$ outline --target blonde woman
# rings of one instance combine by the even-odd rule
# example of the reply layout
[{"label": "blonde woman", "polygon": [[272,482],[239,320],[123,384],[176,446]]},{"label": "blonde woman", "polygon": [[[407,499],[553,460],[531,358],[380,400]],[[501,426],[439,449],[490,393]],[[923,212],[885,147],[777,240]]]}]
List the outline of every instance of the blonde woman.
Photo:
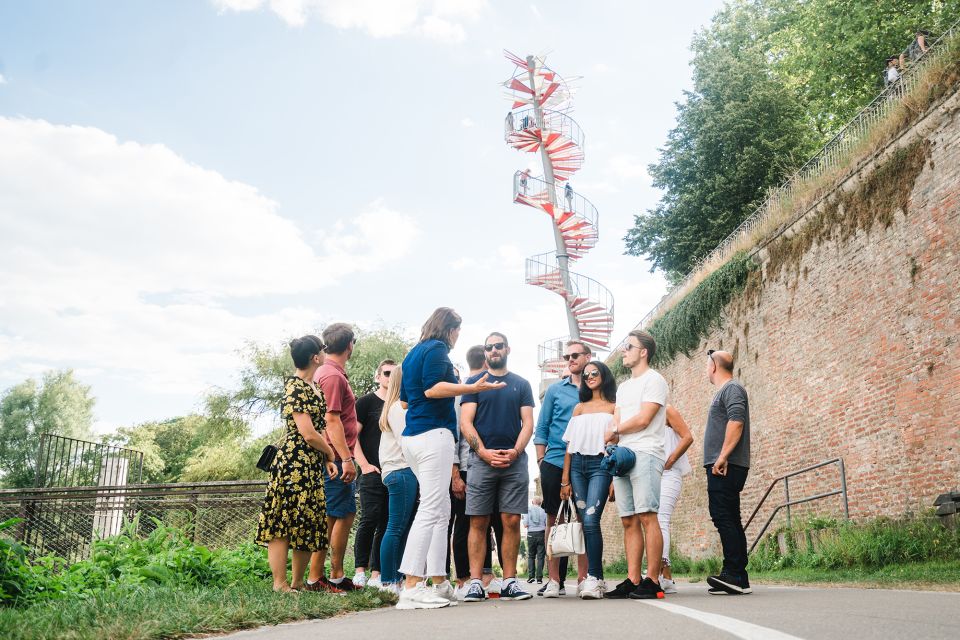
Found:
[{"label": "blonde woman", "polygon": [[388,518],[380,548],[380,577],[383,589],[399,595],[400,583],[399,564],[414,511],[418,487],[417,479],[404,458],[399,439],[404,428],[406,411],[399,399],[402,380],[402,367],[396,367],[390,377],[379,424],[381,434],[379,454],[382,481],[388,492]]}]

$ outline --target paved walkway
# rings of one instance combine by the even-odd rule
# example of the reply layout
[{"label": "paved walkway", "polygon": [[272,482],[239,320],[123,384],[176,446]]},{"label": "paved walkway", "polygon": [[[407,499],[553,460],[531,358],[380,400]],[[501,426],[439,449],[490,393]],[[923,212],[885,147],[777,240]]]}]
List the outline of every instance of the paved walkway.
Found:
[{"label": "paved walkway", "polygon": [[[510,636],[526,639],[641,637],[699,640],[737,638],[748,640],[768,640],[880,638],[941,639],[960,639],[960,593],[949,593],[842,588],[790,587],[754,585],[754,593],[746,596],[710,596],[704,583],[678,584],[679,593],[657,602],[608,600],[583,602],[570,595],[565,598],[548,600],[541,598],[520,602],[485,601],[430,611],[398,611],[391,608],[308,622],[282,625],[240,632],[226,637],[237,640],[296,640],[325,637],[403,640],[433,637],[454,638],[492,638]],[[568,594],[575,590],[574,584],[568,581]]]}]

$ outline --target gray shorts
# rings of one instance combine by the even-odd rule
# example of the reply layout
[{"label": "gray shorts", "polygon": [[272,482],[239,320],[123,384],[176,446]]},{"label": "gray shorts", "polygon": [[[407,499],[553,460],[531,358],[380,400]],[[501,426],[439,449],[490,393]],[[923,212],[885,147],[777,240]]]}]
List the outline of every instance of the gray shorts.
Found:
[{"label": "gray shorts", "polygon": [[466,515],[491,515],[495,504],[499,505],[499,512],[511,514],[526,514],[528,507],[529,474],[526,453],[524,453],[508,468],[494,468],[480,459],[475,452],[470,451],[470,465],[466,485]]}]

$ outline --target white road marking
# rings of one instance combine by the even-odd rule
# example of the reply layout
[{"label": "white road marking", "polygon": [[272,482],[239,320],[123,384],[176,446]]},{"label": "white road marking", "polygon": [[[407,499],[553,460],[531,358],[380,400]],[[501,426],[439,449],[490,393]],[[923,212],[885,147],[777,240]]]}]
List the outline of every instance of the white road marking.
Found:
[{"label": "white road marking", "polygon": [[662,601],[641,600],[642,603],[662,609],[668,612],[687,617],[729,633],[743,640],[803,640],[795,636],[776,630],[722,615],[702,611]]}]

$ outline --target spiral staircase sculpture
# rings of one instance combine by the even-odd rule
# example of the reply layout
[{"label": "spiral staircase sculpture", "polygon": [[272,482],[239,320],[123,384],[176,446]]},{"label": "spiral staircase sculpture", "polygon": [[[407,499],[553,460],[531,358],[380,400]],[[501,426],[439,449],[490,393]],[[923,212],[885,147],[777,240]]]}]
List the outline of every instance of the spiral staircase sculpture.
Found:
[{"label": "spiral staircase sculpture", "polygon": [[569,335],[550,339],[540,345],[538,357],[543,378],[558,377],[567,367],[562,357],[565,341],[577,339],[597,350],[608,348],[613,329],[614,309],[613,296],[608,289],[592,278],[570,271],[569,264],[583,257],[599,240],[597,210],[591,202],[570,187],[569,178],[582,167],[584,159],[584,135],[578,124],[568,114],[573,99],[568,82],[544,64],[544,59],[530,56],[524,59],[505,51],[505,57],[517,67],[513,76],[504,83],[512,105],[505,122],[505,139],[508,145],[522,152],[539,153],[543,169],[543,177],[533,177],[527,170],[514,173],[513,202],[540,209],[550,217],[556,248],[552,251],[527,258],[525,282],[560,295],[565,301]]}]

